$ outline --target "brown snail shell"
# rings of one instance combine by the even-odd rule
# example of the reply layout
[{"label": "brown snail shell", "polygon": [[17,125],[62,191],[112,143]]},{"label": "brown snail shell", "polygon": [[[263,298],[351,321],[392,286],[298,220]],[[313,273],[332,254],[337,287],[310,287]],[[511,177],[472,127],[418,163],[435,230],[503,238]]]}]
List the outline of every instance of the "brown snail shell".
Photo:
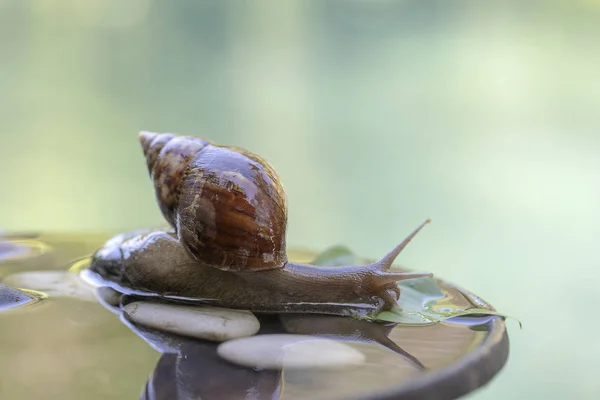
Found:
[{"label": "brown snail shell", "polygon": [[243,149],[229,146],[218,146],[201,138],[142,132],[139,136],[147,161],[148,169],[154,184],[158,204],[165,218],[175,229],[183,245],[196,260],[222,270],[262,270],[282,267],[287,262],[286,251],[287,204],[284,190],[274,169],[262,158]]}]

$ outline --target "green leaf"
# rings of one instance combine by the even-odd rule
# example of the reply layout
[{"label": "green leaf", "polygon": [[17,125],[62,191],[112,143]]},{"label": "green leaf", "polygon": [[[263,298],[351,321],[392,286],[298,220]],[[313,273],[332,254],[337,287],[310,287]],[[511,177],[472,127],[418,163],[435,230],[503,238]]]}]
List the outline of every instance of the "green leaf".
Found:
[{"label": "green leaf", "polygon": [[439,316],[426,310],[429,305],[435,304],[445,299],[446,295],[441,289],[433,278],[425,277],[400,281],[398,284],[401,290],[401,301],[402,309],[396,308],[391,311],[383,311],[374,318],[378,320],[408,324],[430,324],[440,321]]},{"label": "green leaf", "polygon": [[[406,324],[432,324],[458,317],[477,317],[495,315],[505,318],[511,318],[503,314],[487,308],[483,302],[466,309],[451,303],[451,297],[439,285],[436,280],[430,277],[425,277],[399,281],[398,285],[401,290],[400,304],[402,308],[395,308],[390,311],[384,311],[372,318],[367,319]],[[326,266],[360,265],[365,262],[349,249],[343,246],[333,246],[318,254],[312,262],[313,265]],[[521,329],[522,324],[517,320]]]},{"label": "green leaf", "polygon": [[516,320],[522,330],[522,323],[517,319],[508,316],[504,314],[487,309],[477,308],[464,309],[462,310],[458,309],[441,313],[436,313],[424,311],[409,311],[405,309],[395,309],[391,311],[385,311],[380,313],[375,317],[373,319],[381,321],[392,322],[404,324],[431,324],[450,319],[452,318],[468,316],[477,317],[493,315],[499,316],[505,318],[511,318]]},{"label": "green leaf", "polygon": [[[476,317],[494,315],[500,316],[504,318],[511,318],[506,315],[484,307],[475,307],[463,308],[453,304],[449,296],[438,284],[435,279],[428,277],[425,277],[401,281],[397,284],[401,289],[401,295],[400,300],[401,308],[395,308],[391,311],[380,312],[374,319],[376,320],[406,324],[433,324],[442,321],[446,321],[458,317]],[[521,329],[523,325],[517,320]]]}]

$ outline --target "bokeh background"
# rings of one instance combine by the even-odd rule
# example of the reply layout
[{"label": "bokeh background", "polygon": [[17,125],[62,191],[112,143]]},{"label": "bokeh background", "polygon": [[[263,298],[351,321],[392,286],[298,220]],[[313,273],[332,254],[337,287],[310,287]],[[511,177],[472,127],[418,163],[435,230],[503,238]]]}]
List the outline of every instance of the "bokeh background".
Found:
[{"label": "bokeh background", "polygon": [[508,320],[512,348],[508,364],[492,383],[469,397],[473,399],[600,399],[598,318],[600,254],[597,244],[600,231],[600,2],[594,0],[514,1],[266,1],[42,0],[0,0],[0,228],[10,231],[119,231],[162,224],[136,134],[142,130],[198,135],[214,141],[248,148],[269,160],[280,174],[289,198],[288,245],[320,250],[334,244],[344,244],[363,255],[377,258],[428,216],[434,221],[402,254],[402,265],[429,270],[476,292],[500,310],[523,321],[524,329]]}]

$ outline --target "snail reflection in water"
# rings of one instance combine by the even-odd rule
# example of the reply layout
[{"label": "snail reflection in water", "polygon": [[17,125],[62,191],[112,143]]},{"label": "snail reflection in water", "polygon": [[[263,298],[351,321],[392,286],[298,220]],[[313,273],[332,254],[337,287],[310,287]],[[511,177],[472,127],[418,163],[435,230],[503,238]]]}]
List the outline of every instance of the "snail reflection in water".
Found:
[{"label": "snail reflection in water", "polygon": [[396,281],[432,275],[422,273],[404,272],[392,269],[392,263],[405,246],[429,220],[423,223],[381,260],[365,265],[326,267],[293,263],[287,259],[286,251],[287,202],[284,190],[274,169],[259,156],[241,148],[217,145],[197,137],[141,132],[139,136],[160,210],[171,226],[170,230],[137,231],[112,237],[92,258],[90,269],[121,290],[126,289],[181,300],[199,300],[218,306],[264,312],[293,312],[359,316],[373,315],[396,306],[401,294]]}]

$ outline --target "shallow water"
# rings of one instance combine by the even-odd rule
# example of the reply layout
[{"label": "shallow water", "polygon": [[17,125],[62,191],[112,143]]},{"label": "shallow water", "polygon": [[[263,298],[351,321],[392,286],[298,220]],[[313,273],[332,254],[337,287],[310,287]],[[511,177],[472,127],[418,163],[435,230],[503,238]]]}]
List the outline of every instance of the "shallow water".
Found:
[{"label": "shallow water", "polygon": [[[101,245],[108,236],[54,236],[8,238],[0,249],[4,255],[0,264],[0,281],[23,289],[36,301],[16,303],[10,308],[0,309],[0,352],[0,393],[3,398],[85,399],[146,397],[155,399],[200,397],[204,399],[245,398],[319,399],[361,397],[395,387],[420,375],[434,372],[453,363],[485,340],[490,318],[454,318],[451,322],[406,325],[376,324],[342,317],[307,315],[261,315],[261,333],[281,332],[320,335],[342,341],[366,354],[366,364],[337,370],[304,370],[258,371],[229,364],[216,355],[216,344],[162,333],[134,325],[114,314],[115,310],[100,303],[91,287],[78,278],[77,272],[90,254]],[[443,286],[445,297],[436,300],[430,307],[467,308],[477,302],[450,286]],[[294,258],[299,261],[308,261],[312,255],[308,252],[298,252]]]}]

